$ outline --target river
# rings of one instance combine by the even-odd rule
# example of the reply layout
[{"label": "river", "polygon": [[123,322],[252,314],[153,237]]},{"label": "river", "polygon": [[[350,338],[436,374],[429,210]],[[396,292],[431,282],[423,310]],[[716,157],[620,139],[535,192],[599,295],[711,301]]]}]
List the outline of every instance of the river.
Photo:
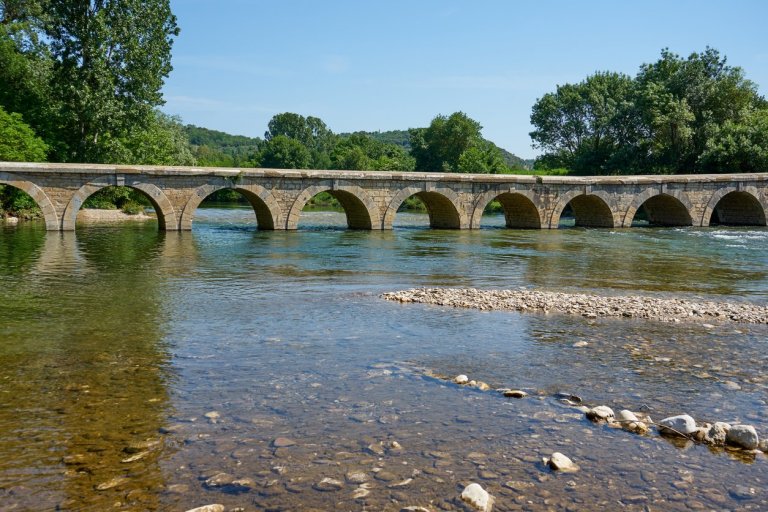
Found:
[{"label": "river", "polygon": [[[765,303],[768,293],[768,230],[757,228],[674,228],[501,230],[502,217],[488,217],[486,230],[445,231],[424,229],[425,215],[401,213],[392,232],[347,231],[339,212],[306,212],[297,232],[262,232],[254,229],[251,210],[199,209],[192,233],[158,233],[156,222],[78,226],[78,233],[46,233],[38,222],[0,228],[0,510],[184,510],[217,502],[232,510],[395,510],[410,506],[453,511],[463,486],[476,481],[497,498],[494,510],[763,510],[768,508],[766,457],[664,438],[655,433],[642,436],[589,423],[580,412],[558,400],[557,393],[577,394],[586,404],[648,412],[654,419],[687,412],[699,421],[747,422],[768,437],[768,327],[759,325],[664,323],[627,319],[599,320],[556,315],[456,309],[384,301],[380,293],[421,286],[516,288],[613,294],[637,294]],[[527,390],[529,397],[517,400],[424,377],[424,369],[449,376],[463,373],[492,385]],[[549,472],[540,459],[561,451],[581,467],[577,474]]]}]

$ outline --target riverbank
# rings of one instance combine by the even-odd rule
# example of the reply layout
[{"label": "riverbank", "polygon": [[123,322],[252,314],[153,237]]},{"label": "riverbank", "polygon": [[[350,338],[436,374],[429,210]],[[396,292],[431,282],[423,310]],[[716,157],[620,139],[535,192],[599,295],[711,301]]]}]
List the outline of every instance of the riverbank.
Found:
[{"label": "riverbank", "polygon": [[485,310],[505,310],[523,312],[557,313],[582,316],[588,318],[604,318],[613,317],[646,319],[664,322],[728,322],[758,324],[768,323],[768,307],[747,304],[707,301],[692,301],[681,299],[664,299],[645,296],[604,296],[528,290],[481,290],[470,288],[420,288],[382,294],[382,298],[403,303],[418,303]]},{"label": "riverbank", "polygon": [[107,223],[133,221],[142,221],[155,220],[156,216],[153,214],[142,213],[134,214],[128,214],[120,210],[116,210],[83,208],[78,213],[77,222],[100,223]]}]

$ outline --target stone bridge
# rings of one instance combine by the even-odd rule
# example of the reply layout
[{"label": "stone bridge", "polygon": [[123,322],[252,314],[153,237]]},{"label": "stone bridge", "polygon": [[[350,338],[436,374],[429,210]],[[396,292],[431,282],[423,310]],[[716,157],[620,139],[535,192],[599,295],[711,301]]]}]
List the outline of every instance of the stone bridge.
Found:
[{"label": "stone bridge", "polygon": [[48,231],[74,231],[78,211],[89,196],[106,186],[129,186],[144,193],[156,210],[160,230],[191,230],[196,209],[207,196],[220,189],[233,189],[245,196],[252,206],[260,229],[275,230],[296,230],[304,206],[317,193],[328,191],[345,209],[348,227],[355,229],[391,229],[399,208],[408,197],[417,196],[426,205],[431,228],[479,229],[484,209],[493,200],[501,202],[508,228],[557,229],[562,215],[573,215],[576,226],[614,228],[631,227],[637,215],[652,224],[668,226],[708,226],[712,224],[765,226],[768,203],[768,174],[681,175],[661,176],[577,177],[338,171],[96,165],[90,164],[41,164],[0,162],[0,184],[14,186],[28,193],[41,208]]}]

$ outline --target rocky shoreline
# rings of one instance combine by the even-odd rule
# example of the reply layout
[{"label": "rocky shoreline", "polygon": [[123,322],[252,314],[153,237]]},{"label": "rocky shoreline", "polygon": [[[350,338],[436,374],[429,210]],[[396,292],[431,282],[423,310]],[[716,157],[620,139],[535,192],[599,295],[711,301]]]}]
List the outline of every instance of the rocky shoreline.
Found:
[{"label": "rocky shoreline", "polygon": [[683,299],[668,299],[634,295],[628,296],[605,296],[529,290],[482,290],[471,288],[419,288],[381,294],[383,299],[405,303],[418,303],[485,310],[502,310],[522,312],[537,312],[576,315],[591,319],[613,317],[643,319],[665,322],[727,322],[757,324],[768,324],[768,307],[751,304],[708,301],[694,301]]}]

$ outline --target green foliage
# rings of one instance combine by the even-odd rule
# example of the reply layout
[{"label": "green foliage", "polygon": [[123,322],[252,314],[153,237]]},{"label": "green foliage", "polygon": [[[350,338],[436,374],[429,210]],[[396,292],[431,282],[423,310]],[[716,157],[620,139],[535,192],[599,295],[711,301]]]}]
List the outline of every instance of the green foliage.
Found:
[{"label": "green foliage", "polygon": [[312,155],[309,149],[298,140],[289,137],[285,135],[276,135],[268,140],[259,156],[260,163],[262,167],[272,168],[293,169],[308,169],[312,160]]},{"label": "green foliage", "polygon": [[45,161],[48,148],[46,144],[39,138],[35,134],[33,130],[24,122],[21,115],[17,113],[7,113],[0,105],[0,161],[25,161],[40,162]]},{"label": "green foliage", "polygon": [[[284,137],[297,142],[309,151],[311,160],[310,165],[317,169],[327,169],[331,163],[329,154],[336,142],[336,137],[321,119],[312,116],[306,117],[293,113],[276,114],[269,122],[268,131],[264,134],[268,145],[274,139],[278,137]],[[305,167],[292,167],[296,169]]]},{"label": "green foliage", "polygon": [[150,202],[143,192],[126,186],[111,186],[101,189],[87,198],[83,205],[84,208],[106,209],[118,209],[123,210],[127,213],[136,209],[138,204],[142,211],[145,206],[151,206]]},{"label": "green foliage", "polygon": [[192,125],[188,125],[183,128],[191,145],[191,149],[197,165],[208,167],[253,167],[258,164],[258,154],[265,144],[262,139],[243,136],[233,135]]},{"label": "green foliage", "polygon": [[137,161],[147,155],[136,151],[137,132],[151,131],[150,139],[157,139],[156,107],[162,104],[161,87],[171,69],[170,54],[173,36],[178,34],[175,17],[171,13],[168,0],[13,0],[0,1],[0,105],[22,114],[36,132],[48,143],[53,161],[94,162]]},{"label": "green foliage", "polygon": [[[370,132],[360,131],[353,133],[359,135],[363,135],[382,143],[391,144],[402,147],[406,150],[410,150],[411,149],[409,130],[392,130],[381,132],[382,131]],[[342,133],[340,137],[347,137],[354,134],[348,133]]]},{"label": "green foliage", "polygon": [[482,138],[481,133],[481,125],[462,112],[457,112],[447,117],[440,115],[434,118],[429,127],[410,129],[411,153],[416,162],[416,171],[429,171],[491,173],[502,172],[506,167],[502,155],[498,147]]},{"label": "green foliage", "polygon": [[355,170],[408,171],[414,170],[415,160],[400,146],[379,141],[363,133],[356,133],[340,138],[330,154],[331,166],[336,169]]},{"label": "green foliage", "polygon": [[579,174],[609,174],[731,172],[740,169],[766,169],[759,145],[768,137],[765,125],[760,121],[767,102],[757,94],[756,85],[745,78],[742,68],[729,66],[716,50],[708,48],[702,53],[693,53],[686,60],[664,49],[658,62],[643,65],[635,78],[615,73],[597,73],[577,84],[566,84],[539,99],[532,109],[531,122],[535,128],[531,135],[535,146],[547,152],[536,161],[535,167],[541,169],[566,167]]}]

